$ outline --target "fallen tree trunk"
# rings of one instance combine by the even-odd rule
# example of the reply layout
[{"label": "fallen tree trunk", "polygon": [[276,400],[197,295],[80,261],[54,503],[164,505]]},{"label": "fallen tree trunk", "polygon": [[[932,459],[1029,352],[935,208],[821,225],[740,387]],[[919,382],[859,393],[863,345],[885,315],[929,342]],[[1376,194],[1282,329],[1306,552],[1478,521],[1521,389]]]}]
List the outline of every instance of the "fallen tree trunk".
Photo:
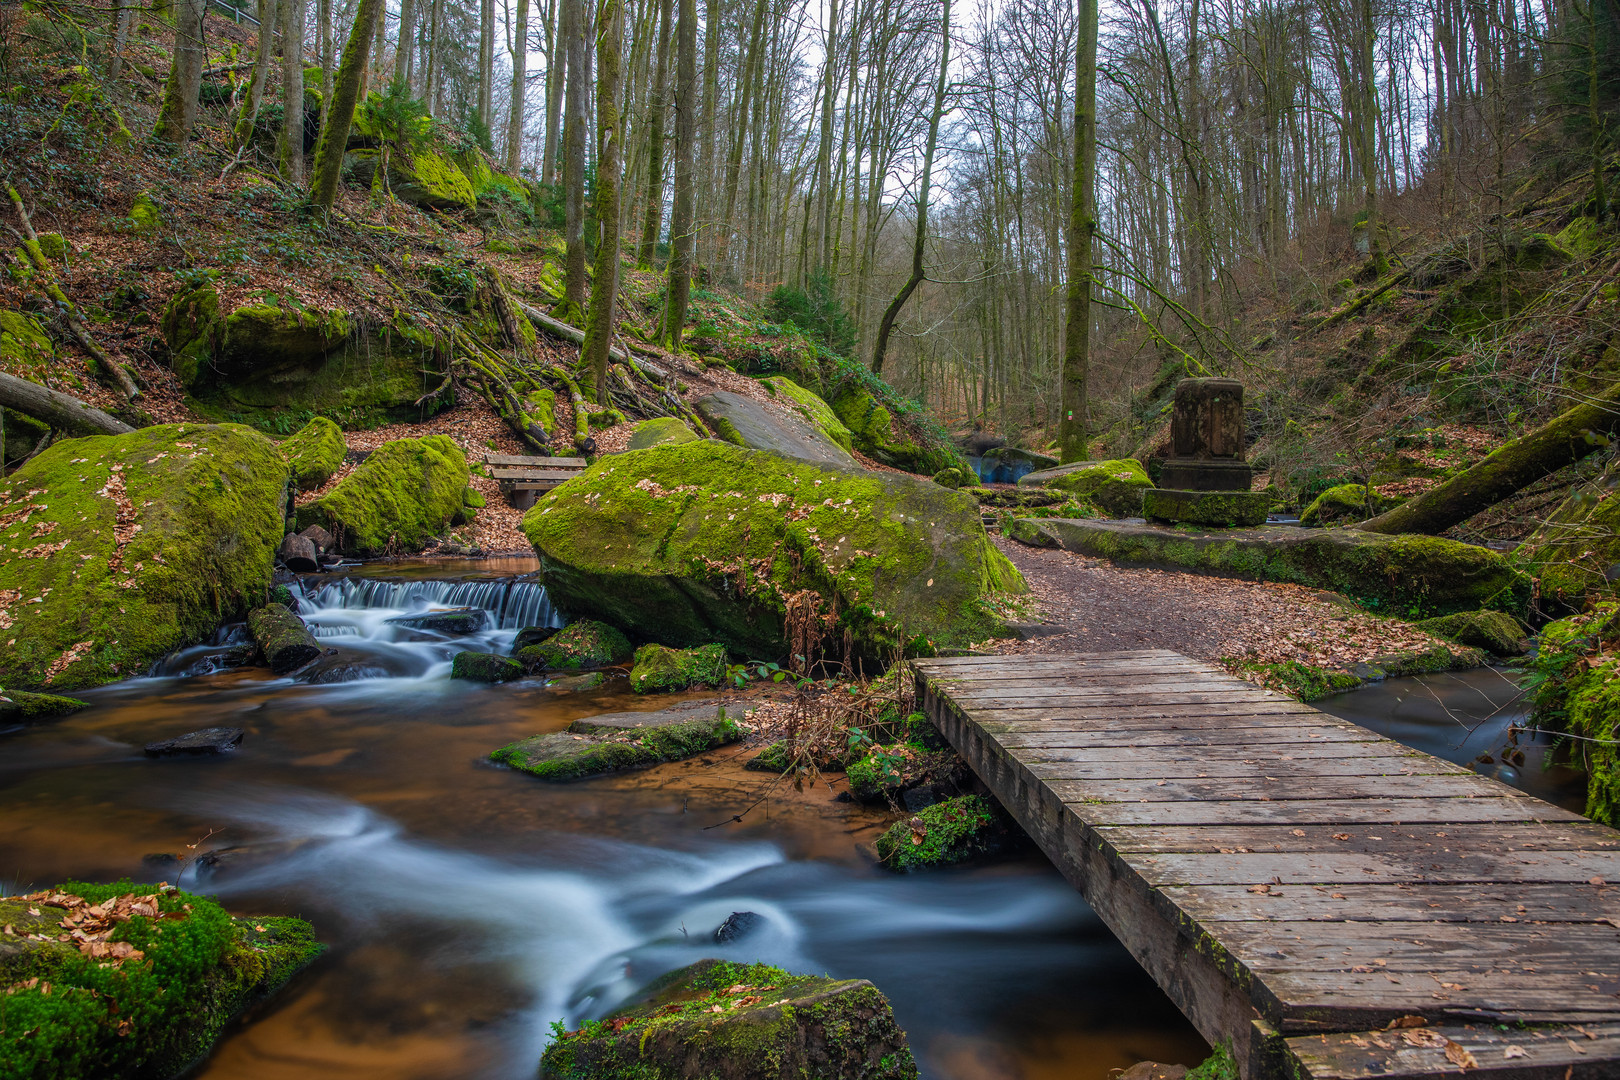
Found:
[{"label": "fallen tree trunk", "polygon": [[33,382],[0,372],[0,405],[42,421],[54,429],[78,436],[103,434],[112,435],[133,432],[134,428],[78,399]]},{"label": "fallen tree trunk", "polygon": [[1620,385],[1600,397],[1572,408],[1529,434],[1506,443],[1467,470],[1443,484],[1353,528],[1371,532],[1439,534],[1545,476],[1584,458],[1608,443],[1608,436],[1620,429]]}]

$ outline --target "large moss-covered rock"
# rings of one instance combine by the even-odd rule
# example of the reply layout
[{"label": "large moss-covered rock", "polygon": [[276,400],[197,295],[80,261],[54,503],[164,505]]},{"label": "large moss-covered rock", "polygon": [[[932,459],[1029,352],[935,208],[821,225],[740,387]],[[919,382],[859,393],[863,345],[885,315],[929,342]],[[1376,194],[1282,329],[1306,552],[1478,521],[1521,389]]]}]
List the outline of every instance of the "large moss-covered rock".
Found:
[{"label": "large moss-covered rock", "polygon": [[1383,496],[1367,486],[1352,483],[1339,485],[1322,492],[1301,514],[1300,523],[1306,526],[1318,526],[1367,520],[1399,504],[1400,500]]},{"label": "large moss-covered rock", "polygon": [[416,439],[402,439],[384,443],[327,494],[298,508],[296,518],[298,529],[319,523],[331,533],[343,553],[370,557],[421,550],[463,511],[463,491],[468,486],[469,472],[463,452],[447,435],[431,435]]},{"label": "large moss-covered rock", "polygon": [[862,377],[846,377],[832,390],[828,403],[837,417],[849,431],[855,448],[881,463],[915,473],[930,476],[948,467],[968,468],[966,463],[944,432],[932,433],[923,431],[920,422],[906,423],[895,416],[896,402],[886,402]]},{"label": "large moss-covered rock", "polygon": [[659,417],[640,422],[633,431],[627,445],[628,450],[639,450],[665,444],[676,444],[695,441],[698,437],[684,421],[674,417]]},{"label": "large moss-covered rock", "polygon": [[1598,481],[1577,487],[1525,544],[1520,557],[1529,570],[1539,578],[1541,595],[1548,600],[1565,606],[1565,610],[1580,610],[1588,596],[1613,596],[1620,587],[1620,467],[1615,467]]},{"label": "large moss-covered rock", "polygon": [[1567,731],[1583,740],[1572,753],[1587,771],[1587,817],[1620,828],[1620,601],[1600,601],[1587,611],[1549,624],[1542,630],[1536,655],[1525,663],[1530,676],[1527,680],[1535,720],[1553,731]]},{"label": "large moss-covered rock", "polygon": [[54,345],[39,323],[33,317],[14,311],[0,310],[0,368],[8,373],[43,383],[55,360]]},{"label": "large moss-covered rock", "polygon": [[787,377],[778,375],[760,379],[761,383],[771,395],[786,404],[805,421],[816,428],[846,451],[854,451],[853,435],[823,398],[812,391],[802,387]]},{"label": "large moss-covered rock", "polygon": [[1259,526],[1265,524],[1273,496],[1267,491],[1213,491],[1149,488],[1141,491],[1142,513],[1153,520],[1188,523],[1222,528]]},{"label": "large moss-covered rock", "polygon": [[283,533],[287,467],[272,442],[237,425],[160,425],[119,435],[59,441],[0,484],[0,685],[10,688],[93,686],[139,674],[171,650],[203,639],[224,620],[261,600],[272,573],[275,548]]},{"label": "large moss-covered rock", "polygon": [[1496,551],[1447,539],[1415,535],[1387,535],[1340,529],[1325,530],[1286,526],[1210,531],[1111,521],[1047,518],[1014,518],[1007,523],[1008,536],[1034,546],[1055,547],[1125,563],[1257,580],[1286,582],[1336,591],[1381,611],[1400,616],[1431,616],[1483,609],[1524,613],[1530,596],[1530,580]]},{"label": "large moss-covered rock", "polygon": [[723,681],[728,657],[723,645],[713,644],[694,649],[672,649],[655,644],[647,644],[636,651],[630,678],[632,689],[639,693],[681,690],[700,684],[717,685]]},{"label": "large moss-covered rock", "polygon": [[470,650],[460,652],[453,658],[451,678],[486,683],[501,683],[520,678],[526,673],[523,665],[512,658]]},{"label": "large moss-covered rock", "polygon": [[538,735],[495,750],[490,759],[550,781],[571,781],[611,772],[650,767],[664,762],[683,759],[741,739],[741,732],[723,708],[716,710],[669,710],[652,713],[627,713],[600,715],[574,722],[567,731]]},{"label": "large moss-covered rock", "polygon": [[928,806],[911,817],[897,822],[878,838],[875,847],[882,864],[895,871],[919,870],[962,862],[993,851],[1000,846],[1005,831],[988,802],[979,795],[967,795]]},{"label": "large moss-covered rock", "polygon": [[[0,940],[0,986],[4,986],[4,1024],[0,1026],[0,1073],[9,1078],[161,1078],[181,1075],[202,1058],[237,1014],[275,991],[323,951],[307,922],[291,917],[234,918],[210,898],[123,881],[105,885],[75,882],[20,896],[0,898],[0,922],[9,928]],[[78,940],[66,937],[63,921],[70,921]]]},{"label": "large moss-covered rock", "polygon": [[347,448],[341,429],[332,421],[324,417],[315,417],[303,428],[281,444],[280,448],[290,467],[293,481],[300,491],[309,491],[320,487],[342,466]]},{"label": "large moss-covered rock", "polygon": [[1059,491],[1082,498],[1110,514],[1123,517],[1140,516],[1143,512],[1143,493],[1154,486],[1143,466],[1132,458],[1073,463],[1027,474],[1017,480],[1020,488],[1042,488]]},{"label": "large moss-covered rock", "polygon": [[705,960],[657,980],[639,1001],[603,1020],[563,1034],[545,1050],[541,1063],[542,1075],[563,1080],[799,1080],[914,1080],[918,1073],[903,1031],[896,1024],[887,1000],[869,981],[793,975],[779,968]]},{"label": "large moss-covered rock", "polygon": [[633,653],[628,639],[615,628],[595,620],[583,619],[571,623],[562,630],[546,637],[544,641],[518,649],[515,655],[529,670],[585,671],[624,663],[632,659]]},{"label": "large moss-covered rock", "polygon": [[[784,614],[795,596],[801,617],[830,616],[826,631],[839,637],[846,627],[868,655],[899,645],[957,645],[991,636],[1003,626],[994,605],[1007,594],[1027,591],[1021,575],[988,540],[974,499],[918,478],[863,470],[826,468],[708,440],[610,456],[541,499],[525,516],[523,527],[539,556],[548,594],[566,610],[603,618],[647,640],[685,648],[715,642],[743,655],[770,656],[785,653]],[[803,607],[805,589],[820,599]]]},{"label": "large moss-covered rock", "polygon": [[[409,154],[396,151],[389,154],[387,172],[388,186],[393,195],[401,200],[426,209],[447,210],[471,210],[477,203],[477,193],[468,177],[452,158],[435,150],[423,148]],[[360,149],[345,154],[344,173],[354,183],[370,188],[376,178],[380,155],[376,150]]]},{"label": "large moss-covered rock", "polygon": [[31,725],[51,721],[89,707],[87,702],[64,696],[36,693],[14,690],[0,690],[0,727],[15,725]]},{"label": "large moss-covered rock", "polygon": [[1524,629],[1516,618],[1501,611],[1474,611],[1457,613],[1417,622],[1416,626],[1431,634],[1467,646],[1485,650],[1499,656],[1520,656],[1528,649]]},{"label": "large moss-covered rock", "polygon": [[727,391],[717,391],[697,399],[693,404],[697,412],[710,424],[719,439],[747,449],[766,451],[802,461],[838,466],[854,466],[855,462],[848,452],[812,422],[801,418],[797,412],[784,416],[774,412],[758,401]]}]

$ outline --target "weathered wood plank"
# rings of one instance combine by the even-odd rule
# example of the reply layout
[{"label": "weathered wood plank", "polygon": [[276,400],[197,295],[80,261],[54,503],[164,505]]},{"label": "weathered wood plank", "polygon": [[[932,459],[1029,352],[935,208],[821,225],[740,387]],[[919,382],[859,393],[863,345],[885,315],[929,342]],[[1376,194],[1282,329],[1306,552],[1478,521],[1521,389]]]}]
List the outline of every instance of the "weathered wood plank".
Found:
[{"label": "weathered wood plank", "polygon": [[1283,922],[1222,924],[1218,946],[1252,971],[1348,972],[1366,974],[1454,971],[1473,973],[1461,982],[1466,989],[1480,989],[1525,975],[1568,973],[1582,978],[1567,980],[1573,989],[1583,980],[1611,993],[1610,1008],[1620,1017],[1620,999],[1611,996],[1620,989],[1620,929],[1604,923],[1567,923],[1556,925],[1498,922],[1473,924],[1357,921],[1335,924],[1318,921]]},{"label": "weathered wood plank", "polygon": [[1282,800],[1230,800],[1226,801],[1070,803],[1068,807],[1093,825],[1177,825],[1287,824],[1298,827],[1313,824],[1352,825],[1545,821],[1568,822],[1583,820],[1575,814],[1528,797],[1494,798],[1357,798]]},{"label": "weathered wood plank", "polygon": [[549,468],[565,468],[584,469],[588,464],[585,458],[575,457],[549,457],[534,455],[506,455],[490,453],[485,455],[484,462],[491,466],[529,466]]},{"label": "weathered wood plank", "polygon": [[1440,922],[1498,922],[1507,917],[1528,923],[1620,921],[1620,890],[1582,885],[1507,883],[1493,885],[1465,884],[1349,883],[1331,886],[1275,887],[1263,894],[1245,885],[1164,886],[1161,894],[1190,921],[1197,924],[1272,921],[1413,921],[1429,924]]},{"label": "weathered wood plank", "polygon": [[1381,851],[1331,851],[1272,853],[1169,853],[1135,856],[1134,863],[1153,885],[1246,884],[1270,883],[1300,885],[1358,882],[1374,882],[1583,883],[1595,878],[1620,878],[1620,855],[1607,852],[1523,852],[1400,850]]},{"label": "weathered wood plank", "polygon": [[1181,761],[1148,752],[1145,747],[1134,761],[1112,760],[1027,761],[1031,774],[1041,779],[1060,780],[1253,778],[1268,772],[1279,772],[1286,766],[1291,781],[1330,776],[1395,776],[1474,775],[1468,769],[1432,758],[1425,760],[1394,756],[1362,756],[1335,758],[1299,758],[1288,762],[1198,761]]},{"label": "weathered wood plank", "polygon": [[501,481],[548,481],[564,482],[580,475],[580,471],[548,468],[491,468],[489,471],[492,478]]},{"label": "weathered wood plank", "polygon": [[1123,853],[1268,851],[1283,852],[1337,851],[1367,843],[1402,842],[1439,849],[1499,851],[1596,850],[1619,850],[1614,829],[1577,820],[1526,824],[1479,824],[1368,829],[1361,826],[1310,825],[1302,826],[1100,827],[1097,832],[1116,850]]},{"label": "weathered wood plank", "polygon": [[1614,1077],[1616,1060],[1620,1060],[1620,1024],[1597,1024],[1502,1031],[1486,1024],[1338,1033],[1286,1039],[1287,1050],[1298,1066],[1300,1077],[1315,1080],[1410,1080],[1462,1072],[1457,1065],[1463,1054],[1454,1048],[1447,1058],[1448,1047],[1456,1046],[1473,1060],[1465,1075],[1500,1080],[1594,1080]]},{"label": "weathered wood plank", "polygon": [[1474,774],[1451,776],[1442,785],[1427,777],[1316,777],[1308,784],[1294,783],[1296,777],[1279,768],[1276,775],[1199,779],[1085,781],[1081,780],[1052,780],[1049,785],[1066,802],[1152,802],[1185,801],[1212,802],[1250,799],[1300,801],[1324,799],[1376,799],[1399,798],[1457,800],[1480,797],[1527,798],[1515,788]]},{"label": "weathered wood plank", "polygon": [[1362,745],[1384,741],[1366,729],[1352,730],[1314,724],[1275,725],[1246,725],[1176,726],[1154,729],[1123,726],[1116,730],[1094,732],[1022,730],[1008,733],[987,732],[1005,751],[1016,752],[1023,749],[1058,748],[1080,749],[1122,741],[1128,736],[1130,744],[1142,747],[1169,746],[1252,747],[1257,738],[1297,740],[1300,745],[1325,745],[1336,742]]}]

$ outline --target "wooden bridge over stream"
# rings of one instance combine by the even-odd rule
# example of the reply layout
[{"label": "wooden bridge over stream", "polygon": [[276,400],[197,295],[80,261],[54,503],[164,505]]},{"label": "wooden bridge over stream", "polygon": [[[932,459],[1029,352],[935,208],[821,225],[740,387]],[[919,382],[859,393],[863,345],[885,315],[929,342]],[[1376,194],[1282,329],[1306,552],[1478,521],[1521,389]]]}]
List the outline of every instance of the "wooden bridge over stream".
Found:
[{"label": "wooden bridge over stream", "polygon": [[914,660],[923,710],[1208,1041],[1229,1040],[1246,1077],[1323,1080],[1474,1075],[1500,1080],[1591,1080],[1620,1077],[1620,833],[1171,651]]}]

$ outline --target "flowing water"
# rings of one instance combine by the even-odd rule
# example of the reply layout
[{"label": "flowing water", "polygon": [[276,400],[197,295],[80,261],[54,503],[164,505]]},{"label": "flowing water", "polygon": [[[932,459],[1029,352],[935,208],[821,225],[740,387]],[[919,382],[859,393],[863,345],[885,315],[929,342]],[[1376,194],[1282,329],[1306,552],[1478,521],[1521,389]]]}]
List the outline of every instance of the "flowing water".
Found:
[{"label": "flowing water", "polygon": [[[82,694],[94,707],[59,723],[0,736],[0,888],[9,892],[71,878],[178,880],[239,912],[306,916],[331,951],[222,1045],[200,1073],[211,1080],[531,1077],[551,1023],[598,1017],[658,974],[711,954],[871,980],[888,994],[929,1078],[1097,1078],[1142,1058],[1195,1063],[1207,1048],[1068,885],[1036,854],[973,870],[900,877],[875,869],[856,849],[889,823],[886,815],[832,800],[832,791],[781,792],[752,808],[769,777],[743,770],[738,748],[644,772],[557,787],[486,763],[489,749],[596,712],[661,706],[616,688],[583,696],[544,690],[536,680],[487,687],[449,680],[450,659],[461,647],[506,651],[518,626],[557,621],[524,560],[398,565],[308,582],[302,612],[332,653],[295,678],[227,666],[239,629],[171,659],[157,674]],[[141,744],[215,724],[247,729],[241,751],[217,760],[147,760]],[[414,628],[408,620],[436,608],[477,609],[483,628],[460,637]],[[754,933],[721,947],[712,932],[733,910],[764,917]]]}]

